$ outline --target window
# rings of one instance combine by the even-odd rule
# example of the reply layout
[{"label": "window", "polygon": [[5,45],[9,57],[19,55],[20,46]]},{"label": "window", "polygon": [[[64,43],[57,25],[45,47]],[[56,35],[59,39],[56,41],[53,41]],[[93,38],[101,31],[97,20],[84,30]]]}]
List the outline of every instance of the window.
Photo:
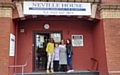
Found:
[{"label": "window", "polygon": [[51,33],[51,38],[53,38],[55,42],[56,42],[60,43],[61,39],[61,33]]}]

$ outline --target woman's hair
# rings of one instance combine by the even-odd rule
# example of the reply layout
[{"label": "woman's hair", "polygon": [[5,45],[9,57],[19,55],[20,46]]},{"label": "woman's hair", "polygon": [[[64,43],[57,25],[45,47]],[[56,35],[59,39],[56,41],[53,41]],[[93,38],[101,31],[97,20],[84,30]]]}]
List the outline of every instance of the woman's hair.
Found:
[{"label": "woman's hair", "polygon": [[54,43],[54,39],[52,38],[50,38],[50,42]]},{"label": "woman's hair", "polygon": [[66,44],[68,44],[67,41],[68,39],[69,43],[70,44],[71,44],[71,40],[68,38],[66,40]]},{"label": "woman's hair", "polygon": [[56,44],[59,45],[59,43],[55,42],[54,46],[54,48]]},{"label": "woman's hair", "polygon": [[[66,48],[69,48],[70,43],[71,44],[71,41],[68,37],[66,40]],[[67,43],[67,39],[69,42],[69,43]]]}]

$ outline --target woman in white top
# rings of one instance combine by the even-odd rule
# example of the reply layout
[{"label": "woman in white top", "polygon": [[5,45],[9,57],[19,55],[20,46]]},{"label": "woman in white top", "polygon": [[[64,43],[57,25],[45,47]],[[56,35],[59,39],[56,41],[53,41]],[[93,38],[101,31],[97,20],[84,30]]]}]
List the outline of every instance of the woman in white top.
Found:
[{"label": "woman in white top", "polygon": [[68,71],[67,70],[67,60],[66,47],[64,40],[61,40],[61,45],[60,43],[59,48],[60,52],[59,50],[60,56],[59,63],[61,66],[60,70],[64,72]]}]

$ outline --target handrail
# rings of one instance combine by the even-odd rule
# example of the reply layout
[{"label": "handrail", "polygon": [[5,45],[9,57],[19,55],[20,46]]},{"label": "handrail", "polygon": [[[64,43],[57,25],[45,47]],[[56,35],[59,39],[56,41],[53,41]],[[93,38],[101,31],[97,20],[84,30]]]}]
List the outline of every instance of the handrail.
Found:
[{"label": "handrail", "polygon": [[32,53],[33,52],[29,52],[26,60],[25,64],[21,65],[12,65],[8,67],[11,68],[17,68],[21,67],[22,69],[22,75],[24,75],[24,68],[28,63],[29,58]]}]

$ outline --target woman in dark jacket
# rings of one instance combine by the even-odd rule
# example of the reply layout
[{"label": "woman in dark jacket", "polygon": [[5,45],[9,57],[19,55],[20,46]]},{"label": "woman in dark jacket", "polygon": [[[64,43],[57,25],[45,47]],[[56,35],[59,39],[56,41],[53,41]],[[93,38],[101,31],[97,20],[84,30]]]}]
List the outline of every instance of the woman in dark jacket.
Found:
[{"label": "woman in dark jacket", "polygon": [[73,53],[71,41],[72,40],[68,39],[66,41],[66,45],[67,55],[67,59],[68,65],[70,69],[71,70],[66,71],[69,72],[73,72],[74,71],[72,65],[72,57]]}]

